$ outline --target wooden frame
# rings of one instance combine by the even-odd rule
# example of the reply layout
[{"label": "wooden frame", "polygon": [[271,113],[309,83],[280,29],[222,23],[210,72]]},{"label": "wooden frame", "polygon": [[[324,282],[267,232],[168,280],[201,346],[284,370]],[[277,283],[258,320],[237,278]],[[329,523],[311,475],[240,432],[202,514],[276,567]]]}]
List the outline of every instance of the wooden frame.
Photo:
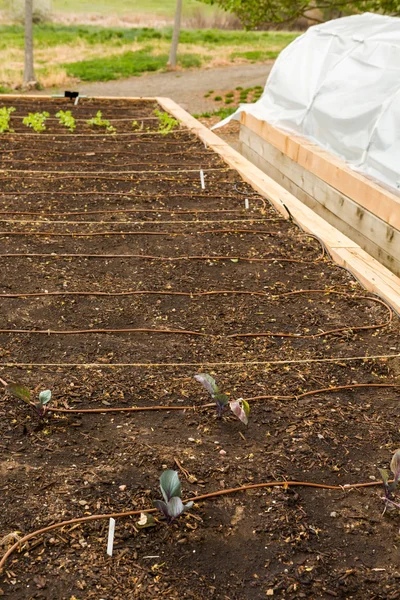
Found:
[{"label": "wooden frame", "polygon": [[[226,163],[237,171],[245,181],[251,185],[255,190],[267,198],[273,205],[285,218],[289,218],[288,208],[293,217],[304,230],[318,236],[325,245],[335,262],[349,269],[369,291],[377,293],[400,312],[400,279],[367,253],[356,243],[328,223],[275,181],[269,177],[253,164],[193,117],[172,100],[162,97],[149,98],[145,97],[124,98],[120,97],[99,97],[99,99],[112,99],[137,101],[141,100],[158,102],[164,110],[168,112],[182,123],[208,146],[221,156]],[[20,98],[15,95],[7,95],[8,98]],[[46,98],[46,96],[34,95],[35,98]]]},{"label": "wooden frame", "polygon": [[242,154],[319,215],[354,241],[396,275],[400,276],[400,197],[375,182],[352,170],[342,160],[304,138],[280,130],[245,113],[241,113],[240,141]]}]

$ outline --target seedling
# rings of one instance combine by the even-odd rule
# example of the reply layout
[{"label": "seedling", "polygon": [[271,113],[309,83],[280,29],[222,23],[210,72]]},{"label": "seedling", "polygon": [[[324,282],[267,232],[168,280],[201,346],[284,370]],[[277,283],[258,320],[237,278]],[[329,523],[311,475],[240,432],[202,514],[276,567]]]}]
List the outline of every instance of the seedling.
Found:
[{"label": "seedling", "polygon": [[167,519],[168,524],[170,524],[184,512],[194,506],[192,501],[184,505],[181,499],[181,485],[177,471],[171,470],[165,470],[160,477],[160,487],[164,500],[157,500],[153,501],[153,506],[161,511]]},{"label": "seedling", "polygon": [[23,118],[23,124],[31,128],[36,132],[40,133],[46,130],[45,120],[50,116],[48,112],[44,111],[44,112],[31,113],[27,116]]},{"label": "seedling", "polygon": [[179,122],[168,114],[169,113],[158,111],[157,109],[153,112],[159,120],[158,132],[163,135],[167,134],[178,126],[179,126]]},{"label": "seedling", "polygon": [[132,128],[136,130],[143,130],[144,126],[144,122],[143,121],[140,123],[136,120],[135,119],[132,123]]},{"label": "seedling", "polygon": [[13,132],[13,131],[10,127],[10,123],[11,113],[16,111],[14,110],[17,110],[13,107],[4,107],[0,108],[0,133],[9,132]]},{"label": "seedling", "polygon": [[60,125],[61,125],[67,128],[71,133],[75,130],[76,126],[75,119],[72,115],[70,110],[66,111],[60,110],[60,111],[56,113],[56,116],[59,120]]},{"label": "seedling", "polygon": [[93,126],[105,128],[108,133],[115,133],[116,129],[112,126],[109,120],[105,119],[102,118],[102,113],[99,109],[99,111],[97,111],[96,116],[86,121],[89,126]]},{"label": "seedling", "polygon": [[33,402],[31,400],[31,393],[29,389],[21,384],[17,383],[8,383],[6,387],[6,391],[15,397],[34,407],[40,419],[43,419],[46,414],[48,409],[48,405],[51,399],[52,394],[50,390],[45,390],[39,393],[37,401]]},{"label": "seedling", "polygon": [[242,398],[230,401],[227,395],[223,393],[221,393],[213,377],[207,374],[202,373],[194,376],[195,379],[202,384],[205,389],[207,390],[211,397],[216,403],[218,417],[222,417],[223,412],[229,407],[236,417],[246,425],[248,424],[248,418],[250,411],[249,404]]},{"label": "seedling", "polygon": [[382,479],[384,487],[385,495],[384,499],[385,503],[385,507],[383,513],[384,514],[387,509],[400,508],[400,504],[393,501],[395,491],[400,479],[400,449],[395,452],[392,458],[390,465],[390,469],[394,477],[393,481],[389,484],[389,479],[390,473],[385,469],[379,469]]}]

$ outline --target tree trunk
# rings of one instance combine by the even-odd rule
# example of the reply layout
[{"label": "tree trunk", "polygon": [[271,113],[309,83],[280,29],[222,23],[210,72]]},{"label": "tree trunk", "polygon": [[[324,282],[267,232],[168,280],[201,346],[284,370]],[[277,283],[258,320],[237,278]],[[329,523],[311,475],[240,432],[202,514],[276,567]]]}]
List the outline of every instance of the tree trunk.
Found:
[{"label": "tree trunk", "polygon": [[34,69],[33,56],[33,0],[25,0],[25,49],[24,72],[24,84],[27,84],[31,82],[35,81]]},{"label": "tree trunk", "polygon": [[170,51],[168,65],[171,68],[175,68],[177,60],[177,50],[179,39],[181,21],[182,5],[182,0],[176,0],[176,8],[173,33]]}]

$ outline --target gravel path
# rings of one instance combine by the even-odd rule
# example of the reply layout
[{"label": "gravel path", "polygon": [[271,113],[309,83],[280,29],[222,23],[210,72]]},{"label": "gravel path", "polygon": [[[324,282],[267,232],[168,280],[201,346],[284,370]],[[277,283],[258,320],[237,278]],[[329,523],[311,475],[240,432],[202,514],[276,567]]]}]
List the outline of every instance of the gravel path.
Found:
[{"label": "gravel path", "polygon": [[227,91],[233,89],[237,86],[250,87],[257,85],[264,86],[268,75],[271,69],[273,62],[261,64],[248,64],[198,71],[200,70],[179,71],[149,74],[138,77],[134,77],[122,80],[81,84],[75,87],[83,94],[101,96],[165,96],[174,100],[191,113],[199,113],[212,110],[218,107],[211,98],[205,99],[204,94],[210,90],[219,91]]}]

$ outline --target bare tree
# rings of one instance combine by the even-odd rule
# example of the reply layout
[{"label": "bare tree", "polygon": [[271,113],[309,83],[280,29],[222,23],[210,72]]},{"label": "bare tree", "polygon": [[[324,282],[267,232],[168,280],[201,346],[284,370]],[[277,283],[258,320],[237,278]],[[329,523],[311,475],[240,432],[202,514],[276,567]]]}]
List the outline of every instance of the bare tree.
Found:
[{"label": "bare tree", "polygon": [[33,0],[25,0],[25,49],[24,72],[24,76],[23,80],[25,85],[35,81],[34,69],[33,54]]},{"label": "bare tree", "polygon": [[177,50],[179,39],[181,21],[182,5],[182,0],[176,0],[176,7],[173,33],[170,51],[168,65],[171,68],[175,68],[177,60]]}]

